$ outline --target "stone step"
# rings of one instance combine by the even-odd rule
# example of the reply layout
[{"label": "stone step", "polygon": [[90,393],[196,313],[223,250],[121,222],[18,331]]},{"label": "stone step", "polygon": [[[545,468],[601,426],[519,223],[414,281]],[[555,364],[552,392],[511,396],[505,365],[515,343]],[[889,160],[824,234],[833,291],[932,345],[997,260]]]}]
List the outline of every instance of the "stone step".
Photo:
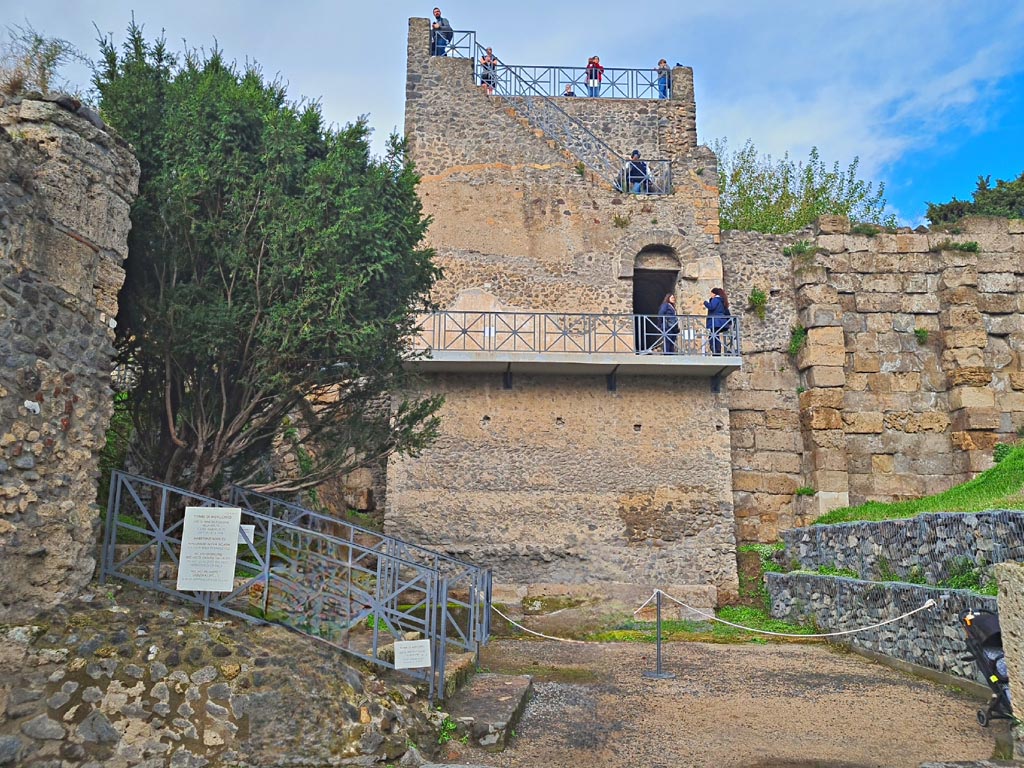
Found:
[{"label": "stone step", "polygon": [[468,736],[469,742],[490,751],[502,751],[521,716],[532,690],[532,677],[525,675],[505,675],[490,673],[478,673],[452,697],[448,706],[449,715],[458,725],[459,732]]}]

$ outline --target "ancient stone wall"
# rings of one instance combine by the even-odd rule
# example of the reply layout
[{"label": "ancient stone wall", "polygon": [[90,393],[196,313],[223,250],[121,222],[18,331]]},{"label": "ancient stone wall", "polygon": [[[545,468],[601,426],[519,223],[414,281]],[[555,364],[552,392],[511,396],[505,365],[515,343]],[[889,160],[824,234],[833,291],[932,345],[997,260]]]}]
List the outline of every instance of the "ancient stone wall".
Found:
[{"label": "ancient stone wall", "polygon": [[[420,457],[389,461],[386,524],[389,533],[428,543],[464,558],[493,566],[500,584],[564,583],[710,584],[727,599],[736,592],[727,409],[706,378],[686,378],[677,374],[654,378],[620,376],[613,392],[602,375],[515,375],[511,389],[503,389],[501,375],[424,375],[423,391],[445,394],[441,438]],[[723,280],[718,241],[717,165],[712,152],[696,146],[691,74],[678,68],[675,98],[667,101],[570,98],[558,102],[594,129],[622,144],[625,152],[637,146],[650,157],[672,155],[675,195],[643,198],[619,193],[587,172],[550,137],[531,129],[513,108],[473,83],[471,61],[428,56],[426,20],[410,20],[406,127],[413,159],[423,176],[420,191],[425,213],[434,218],[427,237],[445,274],[432,296],[441,308],[453,310],[633,313],[633,276],[637,267],[677,270],[680,311],[704,314],[701,302]]]},{"label": "ancient stone wall", "polygon": [[[1008,668],[1010,691],[1024,691],[1024,562],[997,564],[995,571],[999,586],[998,609],[1002,640]],[[1017,725],[1014,729],[1014,757],[1019,760],[1024,758],[1024,727]]]},{"label": "ancient stone wall", "polygon": [[138,165],[129,149],[116,138],[54,102],[28,99],[0,105],[0,424],[0,620],[18,619],[71,596],[92,577],[99,510],[96,505],[97,458],[112,411],[111,371],[113,325],[127,248],[129,206],[137,191]]},{"label": "ancient stone wall", "polygon": [[766,583],[772,606],[772,616],[793,623],[813,622],[820,632],[838,632],[869,627],[921,608],[930,599],[937,604],[893,623],[850,634],[840,641],[853,646],[944,673],[983,683],[985,679],[969,656],[959,618],[960,613],[970,609],[996,610],[996,598],[980,595],[975,592],[893,582],[885,583],[803,573],[767,573]]},{"label": "ancient stone wall", "polygon": [[736,579],[728,456],[728,413],[722,396],[712,394],[706,379],[619,377],[616,392],[608,392],[603,376],[515,376],[513,389],[504,390],[499,375],[449,375],[430,376],[428,390],[444,393],[443,437],[419,458],[391,462],[387,532],[425,542],[467,560],[489,564],[501,584],[616,582],[640,584],[713,584],[724,599],[736,593]]},{"label": "ancient stone wall", "polygon": [[[764,326],[747,316],[743,371],[729,377],[733,427],[734,471],[739,540],[772,541],[780,529],[812,521],[830,508],[872,500],[890,501],[940,492],[990,466],[993,445],[999,440],[1014,441],[1024,422],[1024,221],[968,218],[954,235],[946,231],[852,234],[846,218],[824,218],[817,230],[785,240],[746,233],[727,233],[723,239],[723,272],[736,304],[743,304],[753,284],[771,290]],[[808,339],[795,356],[787,353],[790,326],[805,327]],[[791,257],[778,258],[783,246],[802,243]],[[816,491],[812,496],[793,496],[799,486]],[[801,427],[801,447],[792,430]]]}]

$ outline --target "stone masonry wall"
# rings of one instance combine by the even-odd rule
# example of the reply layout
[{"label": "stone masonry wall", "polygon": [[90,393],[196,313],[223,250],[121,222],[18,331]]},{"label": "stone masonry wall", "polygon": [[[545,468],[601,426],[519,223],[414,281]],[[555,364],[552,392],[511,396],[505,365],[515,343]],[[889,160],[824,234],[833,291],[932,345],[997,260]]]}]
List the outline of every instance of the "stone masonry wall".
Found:
[{"label": "stone masonry wall", "polygon": [[443,437],[416,459],[393,460],[389,468],[389,509],[386,532],[429,544],[469,561],[489,564],[501,584],[616,582],[640,584],[713,584],[725,600],[736,592],[736,578],[728,453],[728,415],[722,395],[711,395],[707,382],[701,379],[620,377],[616,392],[608,392],[602,376],[516,376],[512,390],[503,389],[500,377],[492,375],[437,375],[428,380],[430,391],[444,392]]},{"label": "stone masonry wall", "polygon": [[[503,390],[501,375],[424,375],[423,391],[445,394],[441,438],[418,458],[389,461],[386,530],[494,567],[499,584],[559,583],[710,584],[726,599],[737,593],[727,415],[722,394],[713,393],[707,379],[627,377],[619,374],[617,390],[609,393],[604,376],[515,375],[512,389]],[[434,219],[426,238],[445,274],[432,297],[442,309],[480,311],[510,310],[632,313],[633,271],[638,267],[679,270],[677,293],[681,311],[705,314],[701,302],[723,278],[718,243],[717,164],[711,151],[696,146],[691,73],[677,69],[676,97],[670,101],[573,99],[558,102],[627,152],[635,146],[651,157],[672,156],[675,195],[656,197],[626,196],[576,168],[577,161],[551,138],[533,129],[502,98],[490,97],[473,81],[471,61],[428,56],[427,20],[410,20],[406,126],[412,156],[423,177],[420,190],[425,212]]]},{"label": "stone masonry wall", "polygon": [[969,609],[997,610],[996,598],[983,596],[973,592],[891,582],[883,583],[838,577],[793,573],[788,574],[768,573],[766,583],[772,606],[772,617],[795,623],[813,621],[819,632],[833,632],[857,629],[888,620],[921,607],[930,599],[936,602],[935,606],[884,626],[848,635],[844,641],[854,646],[945,673],[985,683],[976,664],[970,660],[963,630],[960,625],[959,614]]},{"label": "stone masonry wall", "polygon": [[[994,443],[1015,440],[1024,422],[1024,221],[974,218],[962,221],[956,234],[941,231],[853,234],[847,219],[826,216],[815,230],[784,241],[750,233],[728,233],[723,239],[723,273],[737,305],[759,279],[772,289],[765,326],[748,319],[742,372],[729,377],[734,427],[734,481],[740,541],[772,541],[780,529],[812,521],[830,508],[872,500],[888,501],[940,492],[990,466]],[[789,342],[787,325],[807,328],[807,341],[795,359],[784,352]],[[778,261],[782,245],[803,239],[806,252]],[[787,453],[799,447],[791,431],[798,423],[801,429],[800,469]],[[814,496],[793,496],[801,485],[817,491]]]},{"label": "stone masonry wall", "polygon": [[20,619],[74,595],[92,576],[98,509],[96,505],[97,452],[102,446],[112,410],[111,373],[113,326],[129,227],[129,206],[137,191],[138,166],[130,150],[116,138],[51,101],[23,99],[0,105],[0,424],[0,621]]},{"label": "stone masonry wall", "polygon": [[1024,560],[1024,511],[997,510],[974,514],[952,513],[924,514],[912,518],[874,522],[855,522],[836,525],[820,525],[782,532],[781,537],[786,546],[783,560],[803,570],[817,571],[821,566],[856,572],[861,579],[874,580],[921,578],[931,585],[946,580],[959,562],[965,559],[989,573],[992,565],[1000,562]]},{"label": "stone masonry wall", "polygon": [[[1007,663],[1011,691],[1024,691],[1024,562],[998,564],[995,570],[999,586],[998,608],[1003,647]],[[1017,726],[1014,730],[1015,739],[1014,756],[1017,760],[1024,759],[1024,728]]]}]

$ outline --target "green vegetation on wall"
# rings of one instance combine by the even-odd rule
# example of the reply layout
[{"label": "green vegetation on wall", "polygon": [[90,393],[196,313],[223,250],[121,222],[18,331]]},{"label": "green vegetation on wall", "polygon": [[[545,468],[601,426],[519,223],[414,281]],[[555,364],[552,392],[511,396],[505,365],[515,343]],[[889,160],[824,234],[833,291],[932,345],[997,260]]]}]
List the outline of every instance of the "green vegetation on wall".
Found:
[{"label": "green vegetation on wall", "polygon": [[793,232],[811,224],[822,215],[831,214],[846,216],[855,222],[868,222],[886,226],[896,226],[895,216],[887,212],[883,184],[876,185],[858,178],[859,161],[856,157],[844,171],[837,162],[830,167],[821,159],[816,147],[811,149],[807,162],[792,160],[787,153],[780,159],[760,154],[749,139],[740,150],[730,150],[727,140],[719,139],[712,146],[719,160],[720,217],[722,229],[749,230],[770,233]]}]

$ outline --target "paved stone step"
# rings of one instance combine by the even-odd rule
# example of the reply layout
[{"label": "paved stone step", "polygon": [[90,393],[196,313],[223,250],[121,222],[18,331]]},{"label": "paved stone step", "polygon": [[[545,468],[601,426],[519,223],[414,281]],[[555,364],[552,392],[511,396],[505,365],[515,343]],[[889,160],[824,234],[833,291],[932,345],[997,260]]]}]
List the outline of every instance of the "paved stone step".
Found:
[{"label": "paved stone step", "polygon": [[451,698],[448,710],[451,718],[458,723],[460,733],[468,734],[470,742],[490,751],[502,751],[521,716],[532,690],[532,677],[525,675],[505,675],[489,673],[481,673],[476,675]]}]

